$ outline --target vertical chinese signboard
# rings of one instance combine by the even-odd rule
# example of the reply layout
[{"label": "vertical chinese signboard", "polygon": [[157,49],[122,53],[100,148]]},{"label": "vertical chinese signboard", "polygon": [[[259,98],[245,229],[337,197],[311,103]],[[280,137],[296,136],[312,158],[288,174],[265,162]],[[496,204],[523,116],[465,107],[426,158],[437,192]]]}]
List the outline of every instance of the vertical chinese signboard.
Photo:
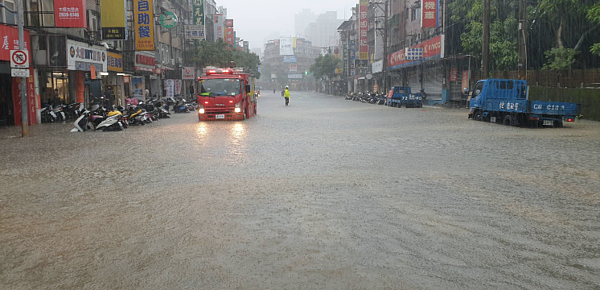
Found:
[{"label": "vertical chinese signboard", "polygon": [[126,13],[126,7],[125,9],[126,2],[123,0],[101,0],[101,12],[102,34],[102,39],[125,39]]},{"label": "vertical chinese signboard", "polygon": [[216,39],[224,39],[224,16],[220,14],[215,14],[214,17],[214,35]]},{"label": "vertical chinese signboard", "polygon": [[85,0],[54,0],[54,9],[55,27],[68,28],[87,28],[87,24]]},{"label": "vertical chinese signboard", "polygon": [[368,10],[369,0],[360,0],[359,26],[359,60],[368,60],[369,58],[368,33]]},{"label": "vertical chinese signboard", "polygon": [[421,27],[426,28],[424,27],[428,27],[433,28],[438,27],[438,9],[439,5],[438,0],[422,0],[422,8]]},{"label": "vertical chinese signboard", "polygon": [[193,23],[196,25],[202,25],[202,27],[205,23],[204,6],[204,0],[193,0]]},{"label": "vertical chinese signboard", "polygon": [[154,34],[154,25],[153,0],[133,0],[134,16],[135,51],[155,51]]},{"label": "vertical chinese signboard", "polygon": [[229,45],[234,45],[235,40],[234,39],[234,29],[232,28],[226,28],[226,35],[225,39],[226,43],[231,44]]}]

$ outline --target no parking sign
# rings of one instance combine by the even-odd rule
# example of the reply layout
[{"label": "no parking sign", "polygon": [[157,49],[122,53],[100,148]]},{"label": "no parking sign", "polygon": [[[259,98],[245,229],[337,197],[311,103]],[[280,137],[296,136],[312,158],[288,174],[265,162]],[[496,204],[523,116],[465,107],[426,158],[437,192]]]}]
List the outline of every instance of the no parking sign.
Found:
[{"label": "no parking sign", "polygon": [[28,51],[24,50],[11,50],[10,53],[11,68],[28,68],[29,66],[29,60]]}]

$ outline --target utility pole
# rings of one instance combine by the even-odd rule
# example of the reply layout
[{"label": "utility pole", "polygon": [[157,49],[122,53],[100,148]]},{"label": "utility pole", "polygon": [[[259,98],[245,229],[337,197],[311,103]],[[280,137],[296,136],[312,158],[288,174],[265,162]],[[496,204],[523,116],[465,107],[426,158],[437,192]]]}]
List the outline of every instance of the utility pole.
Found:
[{"label": "utility pole", "polygon": [[489,71],[490,67],[489,60],[490,62],[490,0],[483,0],[483,39],[482,43],[483,43],[481,50],[481,58],[483,78],[486,79],[491,75]]},{"label": "utility pole", "polygon": [[484,0],[483,19],[483,28],[482,51],[482,77],[485,79],[489,78],[489,48],[490,42],[489,44],[490,38],[490,0]]},{"label": "utility pole", "polygon": [[383,85],[383,92],[385,93],[387,92],[388,84],[387,78],[388,56],[388,8],[389,0],[385,0],[384,5],[385,5],[384,12],[384,25],[383,46],[383,80],[384,78]]},{"label": "utility pole", "polygon": [[[22,129],[22,137],[28,136],[28,118],[27,91],[26,86],[27,78],[22,77],[20,83],[20,89]],[[20,51],[25,49],[24,42],[24,15],[23,0],[17,0],[18,27],[19,47]]]},{"label": "utility pole", "polygon": [[527,15],[526,4],[525,0],[519,0],[519,24],[518,39],[519,49],[518,54],[519,58],[518,65],[518,79],[526,79],[527,71],[527,52],[526,48],[527,34],[527,24],[526,26],[527,21],[526,19]]}]

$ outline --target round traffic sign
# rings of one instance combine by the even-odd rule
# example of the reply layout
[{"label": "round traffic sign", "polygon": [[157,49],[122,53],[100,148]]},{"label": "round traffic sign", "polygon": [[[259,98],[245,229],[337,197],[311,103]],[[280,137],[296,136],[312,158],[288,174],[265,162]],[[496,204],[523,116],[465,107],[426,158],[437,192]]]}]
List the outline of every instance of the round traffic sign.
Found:
[{"label": "round traffic sign", "polygon": [[12,57],[13,62],[17,65],[24,65],[28,62],[28,58],[26,53],[25,52],[20,50],[15,50],[17,51],[14,51],[11,57]]},{"label": "round traffic sign", "polygon": [[178,18],[176,14],[170,11],[165,11],[163,15],[162,13],[160,17],[160,22],[163,27],[169,29],[173,28],[173,27],[177,26],[178,22]]}]

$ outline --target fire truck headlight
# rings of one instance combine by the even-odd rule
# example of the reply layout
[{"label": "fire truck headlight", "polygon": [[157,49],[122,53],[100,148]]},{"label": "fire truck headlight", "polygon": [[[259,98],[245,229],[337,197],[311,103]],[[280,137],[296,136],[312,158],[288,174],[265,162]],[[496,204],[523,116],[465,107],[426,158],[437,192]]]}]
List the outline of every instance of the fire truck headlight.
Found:
[{"label": "fire truck headlight", "polygon": [[199,110],[199,114],[204,114],[205,113],[205,109],[204,108],[200,108]]},{"label": "fire truck headlight", "polygon": [[235,113],[240,113],[241,112],[241,108],[237,107],[235,109]]}]

